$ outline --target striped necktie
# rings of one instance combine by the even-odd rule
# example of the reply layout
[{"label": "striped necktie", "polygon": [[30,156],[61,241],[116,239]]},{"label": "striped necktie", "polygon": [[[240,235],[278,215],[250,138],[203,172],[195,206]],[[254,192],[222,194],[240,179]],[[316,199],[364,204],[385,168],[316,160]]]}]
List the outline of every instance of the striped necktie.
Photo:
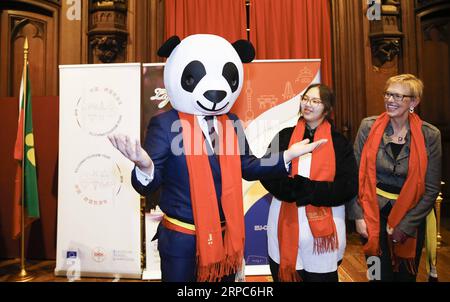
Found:
[{"label": "striped necktie", "polygon": [[211,143],[214,154],[216,154],[217,156],[219,149],[219,137],[214,125],[214,117],[216,116],[205,116],[205,119],[207,123],[209,136],[210,136]]}]

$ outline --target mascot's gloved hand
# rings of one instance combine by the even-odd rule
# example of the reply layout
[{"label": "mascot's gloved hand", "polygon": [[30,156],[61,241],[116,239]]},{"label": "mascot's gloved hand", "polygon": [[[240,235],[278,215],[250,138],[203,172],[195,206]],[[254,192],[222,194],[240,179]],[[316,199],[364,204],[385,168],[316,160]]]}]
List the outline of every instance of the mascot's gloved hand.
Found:
[{"label": "mascot's gloved hand", "polygon": [[303,207],[308,205],[312,203],[314,198],[314,182],[313,182],[308,178],[299,175],[295,175],[294,180],[295,178],[295,198],[297,206],[298,207]]},{"label": "mascot's gloved hand", "polygon": [[313,197],[314,189],[313,182],[308,178],[299,175],[295,175],[294,180],[294,186],[292,190],[294,196],[293,196],[298,207],[305,206],[311,204]]},{"label": "mascot's gloved hand", "polygon": [[303,206],[310,204],[310,201],[313,194],[313,189],[312,182],[307,178],[297,175],[294,177],[285,177],[278,181],[273,182],[269,182],[272,191],[280,193],[273,193],[278,199],[288,203],[296,203],[298,207]]},{"label": "mascot's gloved hand", "polygon": [[153,168],[153,162],[148,154],[142,147],[138,140],[132,140],[129,136],[121,134],[112,134],[108,136],[108,138],[113,146],[119,151],[128,159],[134,163],[141,171],[150,175]]},{"label": "mascot's gloved hand", "polygon": [[403,244],[410,236],[408,235],[398,228],[395,228],[392,235],[392,239],[393,243]]}]

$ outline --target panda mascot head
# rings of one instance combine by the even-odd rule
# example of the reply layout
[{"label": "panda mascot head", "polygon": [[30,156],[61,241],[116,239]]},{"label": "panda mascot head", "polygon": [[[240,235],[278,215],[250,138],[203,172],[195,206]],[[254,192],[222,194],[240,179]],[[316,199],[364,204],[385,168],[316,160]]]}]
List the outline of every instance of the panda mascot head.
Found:
[{"label": "panda mascot head", "polygon": [[200,34],[187,37],[181,41],[177,36],[170,37],[158,51],[159,56],[168,58],[164,70],[164,82],[171,105],[177,111],[195,115],[220,115],[229,112],[239,95],[243,85],[243,63],[249,63],[254,59],[255,53],[253,46],[247,40],[239,40],[232,44],[219,36],[204,34]]}]

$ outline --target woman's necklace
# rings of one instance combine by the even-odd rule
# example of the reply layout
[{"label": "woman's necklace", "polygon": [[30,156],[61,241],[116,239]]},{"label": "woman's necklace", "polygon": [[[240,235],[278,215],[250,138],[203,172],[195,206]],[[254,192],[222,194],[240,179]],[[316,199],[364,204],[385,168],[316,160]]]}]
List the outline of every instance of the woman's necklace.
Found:
[{"label": "woman's necklace", "polygon": [[393,134],[392,139],[395,143],[402,144],[404,144],[406,140],[406,129],[402,129],[399,134]]}]

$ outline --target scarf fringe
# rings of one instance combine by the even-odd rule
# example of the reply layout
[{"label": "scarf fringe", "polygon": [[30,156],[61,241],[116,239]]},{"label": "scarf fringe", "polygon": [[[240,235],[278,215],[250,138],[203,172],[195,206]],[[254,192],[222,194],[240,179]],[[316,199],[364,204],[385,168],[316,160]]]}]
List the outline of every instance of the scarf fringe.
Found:
[{"label": "scarf fringe", "polygon": [[392,261],[393,272],[399,272],[400,266],[403,263],[406,269],[410,274],[415,275],[418,273],[415,265],[415,257],[407,258],[399,257],[395,250],[394,244],[392,241],[392,236],[389,236],[388,241],[388,245]]},{"label": "scarf fringe", "polygon": [[334,233],[328,236],[324,237],[322,237],[314,238],[314,246],[313,253],[318,255],[328,253],[336,250],[340,247],[339,246],[338,238],[336,233]]},{"label": "scarf fringe", "polygon": [[382,253],[380,248],[379,241],[379,236],[370,236],[369,234],[369,238],[367,242],[363,247],[364,252],[366,256],[381,256]]},{"label": "scarf fringe", "polygon": [[[218,282],[224,277],[232,274],[237,272],[242,269],[242,265],[243,253],[237,253],[231,256],[227,256],[223,261],[215,263],[210,264],[206,266],[198,266],[197,271],[197,282]],[[199,257],[197,257],[197,263],[199,263]]]},{"label": "scarf fringe", "polygon": [[400,266],[403,263],[405,265],[407,272],[413,275],[417,275],[418,272],[416,268],[415,262],[415,258],[402,258],[394,255],[392,258],[393,273],[394,272],[399,272]]},{"label": "scarf fringe", "polygon": [[301,282],[303,281],[301,277],[298,273],[295,268],[289,267],[284,267],[283,269],[280,265],[278,276],[280,282]]}]

